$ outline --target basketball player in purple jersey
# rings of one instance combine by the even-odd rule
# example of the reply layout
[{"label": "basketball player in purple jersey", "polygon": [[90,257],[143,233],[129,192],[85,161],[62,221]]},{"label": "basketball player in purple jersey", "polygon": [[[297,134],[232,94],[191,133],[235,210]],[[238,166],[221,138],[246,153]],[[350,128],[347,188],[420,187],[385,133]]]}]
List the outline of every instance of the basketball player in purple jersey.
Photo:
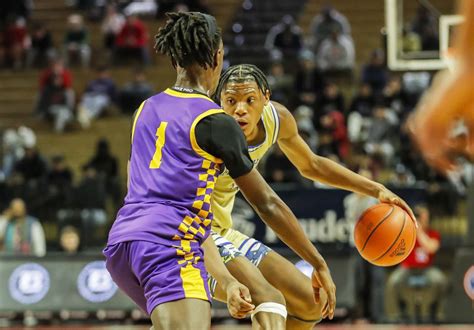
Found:
[{"label": "basketball player in purple jersey", "polygon": [[104,251],[108,269],[117,285],[150,315],[155,329],[206,329],[210,327],[210,297],[206,269],[222,286],[227,296],[227,302],[232,316],[239,318],[252,313],[255,326],[267,329],[285,329],[286,310],[284,297],[280,294],[267,304],[252,305],[248,289],[231,276],[220,259],[216,246],[209,236],[213,216],[210,207],[210,198],[218,175],[226,168],[247,199],[263,219],[281,224],[280,229],[287,232],[283,237],[294,237],[302,242],[298,254],[317,268],[319,280],[314,289],[316,299],[323,295],[332,316],[335,306],[335,286],[326,263],[317,250],[305,236],[295,217],[253,167],[243,133],[235,121],[221,110],[209,97],[216,89],[223,61],[223,47],[220,32],[213,17],[199,13],[170,13],[168,23],[157,33],[155,49],[169,56],[177,72],[176,86],[146,100],[139,108],[133,120],[131,154],[129,163],[128,194],[109,235],[108,245]]}]

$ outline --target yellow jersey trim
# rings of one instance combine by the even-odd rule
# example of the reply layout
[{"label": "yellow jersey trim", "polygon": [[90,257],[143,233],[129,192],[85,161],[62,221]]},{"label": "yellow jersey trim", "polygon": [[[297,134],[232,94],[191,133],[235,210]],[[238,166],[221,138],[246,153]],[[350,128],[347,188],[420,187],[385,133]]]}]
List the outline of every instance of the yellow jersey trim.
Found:
[{"label": "yellow jersey trim", "polygon": [[195,132],[195,128],[199,121],[208,116],[219,113],[226,113],[221,109],[211,109],[204,112],[197,117],[193,122],[190,131],[190,137],[191,145],[193,149],[196,153],[202,157],[215,163],[222,163],[224,162],[220,159],[208,153],[199,146],[196,139]]},{"label": "yellow jersey trim", "polygon": [[138,118],[140,115],[146,102],[147,101],[143,101],[139,107],[136,115],[133,121],[132,130],[131,138],[131,142],[133,142],[134,134],[136,125]]},{"label": "yellow jersey trim", "polygon": [[202,94],[196,93],[190,93],[177,91],[169,88],[165,90],[164,93],[169,95],[172,96],[182,98],[198,98],[205,99],[211,102],[216,103],[210,98]]}]

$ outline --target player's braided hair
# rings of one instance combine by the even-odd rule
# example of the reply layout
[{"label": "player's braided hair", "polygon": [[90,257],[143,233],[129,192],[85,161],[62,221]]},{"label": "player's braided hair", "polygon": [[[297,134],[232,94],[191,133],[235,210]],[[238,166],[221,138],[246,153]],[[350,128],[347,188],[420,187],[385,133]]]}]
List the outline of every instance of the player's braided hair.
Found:
[{"label": "player's braided hair", "polygon": [[154,49],[160,53],[169,56],[175,66],[178,65],[184,68],[196,63],[204,68],[213,67],[216,65],[214,56],[219,47],[221,36],[221,31],[217,26],[215,17],[197,12],[172,12],[165,15],[169,18],[164,27],[160,28],[158,32],[155,36],[155,42]]},{"label": "player's braided hair", "polygon": [[221,74],[220,80],[213,98],[216,103],[220,104],[220,96],[223,89],[226,84],[230,82],[239,83],[247,82],[251,81],[255,81],[258,87],[264,94],[268,91],[271,92],[269,84],[267,78],[263,72],[257,66],[250,64],[241,64],[239,65],[235,65],[228,68]]}]

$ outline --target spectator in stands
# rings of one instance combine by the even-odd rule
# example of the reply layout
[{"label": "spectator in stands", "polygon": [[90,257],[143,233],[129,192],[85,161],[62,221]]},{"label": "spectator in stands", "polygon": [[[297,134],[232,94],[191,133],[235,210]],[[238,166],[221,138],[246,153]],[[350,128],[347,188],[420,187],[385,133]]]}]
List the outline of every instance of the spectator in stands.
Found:
[{"label": "spectator in stands", "polygon": [[305,105],[312,107],[314,106],[317,99],[322,93],[324,89],[325,83],[324,77],[317,67],[314,54],[308,50],[304,50],[300,55],[299,67],[295,77],[295,89],[298,94],[296,98],[296,106]]},{"label": "spectator in stands", "polygon": [[415,32],[411,30],[412,29],[408,26],[404,26],[402,34],[402,48],[404,52],[416,52],[421,51],[422,47],[421,44],[421,39],[419,35]]},{"label": "spectator in stands", "polygon": [[73,208],[80,210],[81,232],[85,234],[82,236],[83,246],[88,247],[94,245],[101,244],[98,241],[97,228],[105,226],[107,219],[107,215],[105,210],[107,197],[106,186],[106,181],[103,175],[100,175],[93,166],[85,165],[83,168],[83,175],[77,187],[75,188],[73,196],[74,197]]},{"label": "spectator in stands", "polygon": [[413,187],[416,182],[414,175],[410,172],[411,171],[402,164],[400,163],[395,166],[395,170],[392,175],[389,185],[391,186],[398,187]]},{"label": "spectator in stands", "polygon": [[7,25],[5,33],[5,38],[6,54],[8,59],[11,63],[11,66],[15,69],[19,69],[24,67],[27,52],[31,44],[31,40],[28,34],[26,26],[26,20],[22,17],[17,17]]},{"label": "spectator in stands", "polygon": [[138,1],[134,0],[136,1],[129,1],[129,3],[125,6],[123,10],[124,14],[128,16],[132,15],[149,16],[155,16],[157,12],[158,8],[158,6],[157,1],[153,0],[142,0]]},{"label": "spectator in stands", "polygon": [[82,15],[77,14],[73,14],[68,17],[68,27],[65,33],[64,40],[64,55],[67,63],[71,64],[75,58],[79,57],[80,60],[83,67],[88,67],[90,62],[91,50],[89,44],[89,33],[84,24]]},{"label": "spectator in stands", "polygon": [[150,59],[148,45],[148,30],[142,21],[136,15],[128,15],[126,21],[116,38],[115,43],[115,49],[114,60],[126,58],[134,58],[139,57],[144,65],[150,64]]},{"label": "spectator in stands", "polygon": [[330,159],[337,158],[339,163],[339,157],[337,156],[339,151],[338,148],[337,143],[333,138],[331,132],[327,131],[320,131],[319,134],[317,150],[317,154],[323,157],[332,158]]},{"label": "spectator in stands", "polygon": [[[384,301],[385,269],[382,267],[377,267],[357,256],[355,265],[356,301],[358,302],[355,307],[354,316],[357,320],[362,320],[379,323],[384,319]],[[378,204],[378,200],[372,197],[367,196],[354,193],[351,193],[344,198],[345,217],[348,222],[354,225],[365,210],[374,205]],[[357,173],[374,181],[372,174],[368,169],[360,168]]]},{"label": "spectator in stands", "polygon": [[104,46],[106,50],[112,53],[115,44],[116,38],[122,29],[125,22],[125,17],[119,12],[114,4],[108,4],[106,14],[103,20],[101,28],[104,36]]},{"label": "spectator in stands", "polygon": [[23,148],[20,143],[15,129],[8,129],[3,133],[2,140],[2,158],[0,174],[0,181],[4,181],[10,176],[13,171],[15,163],[22,158],[23,154]]},{"label": "spectator in stands", "polygon": [[96,169],[89,165],[85,165],[83,168],[83,175],[78,185],[74,190],[74,207],[78,209],[105,209],[106,197],[106,190],[105,181],[103,176],[99,175]]},{"label": "spectator in stands", "polygon": [[458,209],[459,196],[455,186],[453,184],[450,177],[447,177],[433,170],[425,165],[425,172],[419,177],[427,183],[426,189],[427,195],[427,203],[430,210],[439,216],[451,216],[457,213]]},{"label": "spectator in stands", "polygon": [[349,108],[349,113],[355,112],[365,117],[371,116],[375,102],[376,101],[371,88],[369,84],[361,83],[359,89],[357,93],[353,99]]},{"label": "spectator in stands", "polygon": [[71,170],[67,165],[65,161],[64,156],[60,155],[52,157],[51,166],[51,171],[48,173],[47,178],[49,194],[49,202],[48,206],[52,209],[57,210],[61,208],[65,208],[69,203],[71,199],[73,179],[73,174]]},{"label": "spectator in stands", "polygon": [[120,90],[119,95],[119,106],[122,112],[125,113],[133,114],[144,100],[153,95],[154,91],[153,87],[146,79],[145,72],[139,68],[134,70],[134,77],[132,81],[128,83]]},{"label": "spectator in stands", "polygon": [[[422,41],[422,50],[432,50],[430,49],[425,49],[424,44],[427,40],[427,39],[431,39],[432,35],[437,33],[438,23],[436,17],[431,13],[429,9],[422,4],[420,4],[417,10],[416,15],[412,23],[412,31],[419,35]],[[439,51],[439,48],[435,49]]]},{"label": "spectator in stands", "polygon": [[79,252],[81,243],[79,230],[73,226],[69,225],[62,228],[60,233],[59,238],[60,249],[64,252],[69,255],[75,255]]},{"label": "spectator in stands", "polygon": [[349,140],[353,143],[357,143],[365,141],[371,124],[371,118],[376,101],[369,84],[361,83],[357,93],[353,99],[348,111],[347,120]]},{"label": "spectator in stands", "polygon": [[25,152],[25,148],[34,148],[36,145],[36,136],[33,130],[24,126],[20,126],[17,130],[13,129],[9,129],[5,130],[3,137],[2,162],[2,166],[0,170],[0,176],[4,179],[8,179],[14,170],[15,164],[23,158]]},{"label": "spectator in stands", "polygon": [[430,85],[432,79],[432,75],[428,72],[419,71],[417,72],[405,72],[402,76],[402,90],[404,99],[403,99],[405,107],[410,111],[415,107],[416,107],[421,97]]},{"label": "spectator in stands", "polygon": [[119,179],[118,166],[118,161],[116,157],[111,154],[109,142],[103,138],[97,141],[96,152],[93,156],[85,166],[94,169],[97,173],[105,179],[106,189],[107,194],[111,197],[117,206],[121,201],[121,192]]},{"label": "spectator in stands", "polygon": [[72,121],[74,117],[73,113],[74,111],[74,90],[65,87],[65,83],[63,79],[63,75],[59,74],[60,75],[51,75],[48,82],[41,92],[38,104],[37,113],[45,117],[53,120],[55,132],[62,133],[66,127],[66,125]]},{"label": "spectator in stands", "polygon": [[73,80],[71,72],[66,68],[64,64],[64,60],[60,57],[53,57],[50,62],[49,67],[42,71],[40,75],[39,81],[39,85],[40,93],[50,82],[52,76],[58,75],[62,77],[63,87],[67,89],[72,89]]},{"label": "spectator in stands", "polygon": [[319,68],[324,72],[330,71],[328,72],[352,71],[354,66],[355,58],[355,53],[354,46],[351,36],[342,34],[341,31],[335,28],[329,37],[322,41],[317,54],[318,64]]},{"label": "spectator in stands", "polygon": [[321,43],[325,40],[331,36],[332,32],[336,29],[342,33],[342,34],[350,36],[351,32],[350,26],[345,16],[332,7],[330,6],[325,6],[322,10],[313,20],[311,24],[310,31],[312,40],[313,50],[316,53],[318,53]]},{"label": "spectator in stands", "polygon": [[369,63],[364,66],[362,70],[362,82],[370,85],[375,95],[379,95],[387,83],[388,77],[387,68],[386,70],[384,52],[379,49],[372,51],[370,58]]},{"label": "spectator in stands", "polygon": [[51,34],[44,24],[40,23],[35,23],[33,27],[31,39],[31,47],[29,50],[27,57],[27,66],[30,67],[34,66],[41,67],[46,66],[50,59],[52,59],[55,55],[55,51]]},{"label": "spectator in stands", "polygon": [[402,116],[400,121],[403,121],[406,110],[405,103],[405,97],[404,93],[402,89],[401,80],[399,76],[392,76],[389,80],[382,92],[382,102],[385,106],[394,110],[398,114]]},{"label": "spectator in stands", "polygon": [[413,209],[417,218],[419,226],[417,229],[417,233],[415,246],[411,253],[391,275],[388,280],[386,290],[388,316],[390,321],[399,321],[401,316],[399,306],[400,294],[403,288],[407,286],[410,277],[415,276],[422,276],[425,280],[430,289],[437,297],[433,300],[437,302],[438,312],[442,310],[442,306],[448,286],[448,282],[446,277],[437,267],[433,266],[434,257],[440,248],[441,240],[440,234],[435,230],[430,228],[430,213],[427,207],[423,205],[418,205]]},{"label": "spectator in stands", "polygon": [[307,144],[313,152],[316,152],[318,142],[318,138],[317,133],[310,118],[302,118],[298,120],[297,121],[297,125],[299,134]]},{"label": "spectator in stands", "polygon": [[431,25],[428,25],[424,27],[424,28],[422,36],[422,50],[425,51],[439,51],[440,49],[439,41],[438,28]]},{"label": "spectator in stands", "polygon": [[117,93],[115,84],[110,75],[108,68],[104,66],[97,67],[97,77],[88,84],[80,102],[78,106],[78,120],[82,127],[83,128],[90,128],[90,121],[100,116],[104,110],[111,106],[116,100]]},{"label": "spectator in stands", "polygon": [[266,160],[265,165],[265,177],[268,183],[293,183],[300,182],[300,177],[299,173],[292,163],[288,159],[281,150],[276,144],[272,151]]},{"label": "spectator in stands", "polygon": [[118,177],[118,162],[116,157],[111,154],[109,143],[104,137],[97,142],[95,155],[90,159],[86,166],[95,169],[97,173],[102,175],[108,179],[114,179]]},{"label": "spectator in stands", "polygon": [[319,126],[322,132],[329,134],[331,136],[331,140],[336,148],[336,154],[339,159],[343,160],[347,158],[349,151],[350,146],[347,135],[347,129],[345,123],[345,119],[343,115],[340,111],[334,110],[329,111],[320,118],[320,122]]},{"label": "spectator in stands", "polygon": [[282,53],[285,59],[296,59],[298,54],[303,49],[303,38],[301,29],[295,22],[291,15],[284,15],[281,21],[271,28],[266,36],[265,47],[270,53],[276,50]]},{"label": "spectator in stands", "polygon": [[399,122],[398,118],[394,111],[380,104],[375,106],[373,116],[371,122],[365,147],[365,151],[370,155],[374,155],[381,156],[385,163],[385,164],[389,164],[393,157],[396,151],[394,145],[394,141],[393,141],[395,129]]},{"label": "spectator in stands", "polygon": [[320,118],[324,115],[332,111],[337,111],[345,114],[345,105],[344,98],[338,86],[335,83],[331,82],[325,86],[324,91],[317,101],[316,104],[316,110],[313,119],[314,124],[317,130],[320,126]]},{"label": "spectator in stands", "polygon": [[0,251],[6,254],[19,256],[21,255],[43,257],[46,253],[46,245],[44,231],[39,221],[35,218],[27,214],[26,205],[22,199],[14,199],[11,202],[9,207],[0,218]]},{"label": "spectator in stands", "polygon": [[36,147],[25,147],[24,152],[24,157],[17,162],[14,167],[14,171],[22,176],[25,182],[32,181],[37,181],[43,179],[47,176],[48,170],[48,164],[44,157],[41,155]]},{"label": "spectator in stands", "polygon": [[293,85],[293,80],[292,76],[286,73],[283,64],[278,61],[271,64],[270,72],[267,76],[268,81],[272,92],[272,100],[279,102],[283,104],[289,104],[292,93]]}]

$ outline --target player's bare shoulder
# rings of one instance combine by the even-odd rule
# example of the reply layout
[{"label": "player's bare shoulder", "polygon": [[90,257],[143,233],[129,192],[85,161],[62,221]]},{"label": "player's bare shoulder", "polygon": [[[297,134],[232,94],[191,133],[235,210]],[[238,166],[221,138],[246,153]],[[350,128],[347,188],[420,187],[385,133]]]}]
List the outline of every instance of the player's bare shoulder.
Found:
[{"label": "player's bare shoulder", "polygon": [[292,114],[286,106],[282,104],[275,101],[270,101],[274,107],[277,113],[280,124],[280,129],[278,139],[284,139],[289,137],[297,133],[297,127],[295,119]]},{"label": "player's bare shoulder", "polygon": [[278,102],[271,100],[270,101],[272,105],[273,105],[277,112],[279,119],[281,123],[286,120],[293,118],[293,116],[289,110],[286,106]]}]

